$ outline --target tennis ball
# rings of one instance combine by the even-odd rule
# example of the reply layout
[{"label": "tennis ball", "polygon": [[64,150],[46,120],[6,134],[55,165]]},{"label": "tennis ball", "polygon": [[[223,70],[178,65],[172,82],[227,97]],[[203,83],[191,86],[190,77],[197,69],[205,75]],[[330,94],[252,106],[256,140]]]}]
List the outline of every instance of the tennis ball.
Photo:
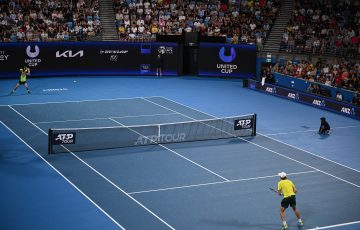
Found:
[{"label": "tennis ball", "polygon": [[74,83],[76,83],[76,80],[73,80]]}]

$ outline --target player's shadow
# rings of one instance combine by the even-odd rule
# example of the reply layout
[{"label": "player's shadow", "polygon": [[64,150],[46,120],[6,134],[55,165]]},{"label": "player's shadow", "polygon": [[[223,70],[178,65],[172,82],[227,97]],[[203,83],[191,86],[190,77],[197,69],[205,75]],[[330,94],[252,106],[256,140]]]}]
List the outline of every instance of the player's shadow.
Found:
[{"label": "player's shadow", "polygon": [[3,93],[5,94],[1,93],[0,96],[1,97],[15,97],[31,95],[51,95],[60,94],[57,92],[51,92],[35,91],[31,91],[30,94],[25,91],[23,92],[17,92],[13,93],[9,92],[10,93]]},{"label": "player's shadow", "polygon": [[17,92],[13,93],[9,92],[9,93],[1,95],[0,96],[1,97],[16,97],[28,95],[28,93],[26,92]]},{"label": "player's shadow", "polygon": [[0,94],[0,97],[8,97],[12,95],[9,93],[5,94]]},{"label": "player's shadow", "polygon": [[328,134],[317,134],[319,135],[319,139],[326,139],[330,137],[330,135]]},{"label": "player's shadow", "polygon": [[265,224],[257,223],[257,224],[246,222],[242,222],[238,220],[234,219],[224,220],[212,220],[206,219],[208,220],[203,220],[201,221],[212,226],[219,226],[219,230],[221,228],[227,227],[237,229],[266,229],[271,230],[278,229],[279,227],[279,225],[273,224]]}]

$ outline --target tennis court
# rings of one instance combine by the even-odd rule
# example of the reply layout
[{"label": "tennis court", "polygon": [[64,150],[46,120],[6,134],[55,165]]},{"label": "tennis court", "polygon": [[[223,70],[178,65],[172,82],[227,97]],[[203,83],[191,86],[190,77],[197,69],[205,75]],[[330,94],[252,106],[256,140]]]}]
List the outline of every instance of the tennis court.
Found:
[{"label": "tennis court", "polygon": [[[72,222],[53,226],[60,229],[64,226],[76,227],[113,229],[278,229],[281,223],[278,211],[281,198],[268,189],[276,186],[278,179],[277,172],[285,171],[295,183],[299,190],[297,198],[300,212],[305,223],[304,229],[312,229],[317,227],[336,226],[340,229],[358,229],[360,221],[360,173],[357,169],[313,153],[302,148],[302,136],[308,141],[314,139],[307,126],[303,132],[289,127],[289,122],[284,122],[282,128],[278,125],[270,128],[270,124],[281,124],[281,115],[276,119],[266,117],[262,109],[252,106],[252,112],[260,113],[258,127],[261,131],[256,136],[246,135],[232,138],[182,142],[181,131],[168,129],[162,138],[180,143],[166,143],[116,148],[106,148],[106,143],[96,150],[70,151],[63,153],[48,154],[48,128],[63,129],[80,129],[92,127],[149,126],[160,124],[200,121],[218,118],[191,106],[191,98],[187,104],[165,97],[152,95],[138,97],[124,97],[112,99],[89,99],[56,101],[57,95],[52,97],[53,102],[4,103],[0,108],[1,131],[4,144],[3,165],[12,165],[7,160],[14,144],[19,151],[31,151],[43,159],[52,173],[48,180],[57,177],[66,182],[73,191],[74,200],[80,199],[80,207],[73,207],[74,213],[63,213],[65,219],[69,218]],[[344,119],[353,135],[348,142],[359,138],[359,121],[324,112],[331,117],[336,117],[340,120]],[[287,213],[289,229],[297,229],[297,220],[289,209]],[[5,225],[5,229],[22,226],[13,216]],[[196,134],[204,132],[203,127],[194,126],[182,128],[182,132],[187,129]],[[105,143],[110,137],[102,133],[98,136],[99,143]],[[292,103],[284,100],[269,97],[277,103],[287,103],[291,109]],[[76,225],[77,210],[84,212]],[[295,105],[307,111],[315,109],[302,105]],[[233,88],[234,82],[219,82]],[[333,135],[343,135],[341,126]],[[346,146],[355,152],[358,145]],[[243,89],[236,89],[249,94],[257,94]],[[257,95],[259,101],[269,96]],[[215,101],[220,109],[223,102]],[[317,111],[309,116],[318,117]],[[208,84],[212,86],[214,80],[208,80]],[[96,141],[89,139],[89,146]],[[229,117],[219,112],[214,114]],[[80,138],[81,132],[75,137]],[[315,142],[322,140],[317,137]],[[39,98],[45,95],[35,95]],[[229,114],[235,116],[244,114]],[[235,112],[242,112],[242,108]]]}]

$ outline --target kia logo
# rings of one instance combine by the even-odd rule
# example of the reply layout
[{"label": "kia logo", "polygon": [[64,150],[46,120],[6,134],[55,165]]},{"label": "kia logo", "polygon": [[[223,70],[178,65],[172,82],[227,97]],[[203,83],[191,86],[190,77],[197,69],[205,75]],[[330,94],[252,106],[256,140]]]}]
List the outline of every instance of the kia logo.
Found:
[{"label": "kia logo", "polygon": [[68,50],[63,52],[57,51],[56,54],[56,58],[62,58],[60,57],[67,58],[73,58],[77,56],[82,57],[84,56],[84,51],[82,50],[79,51],[75,53],[74,54],[72,50]]}]

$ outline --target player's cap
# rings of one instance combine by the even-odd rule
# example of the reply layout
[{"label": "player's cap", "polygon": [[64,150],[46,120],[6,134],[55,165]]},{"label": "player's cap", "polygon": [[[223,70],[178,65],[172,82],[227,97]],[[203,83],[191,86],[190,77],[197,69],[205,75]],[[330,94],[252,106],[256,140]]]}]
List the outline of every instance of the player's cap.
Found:
[{"label": "player's cap", "polygon": [[287,176],[285,172],[280,172],[282,173],[278,173],[278,174],[280,177],[281,178],[286,178],[286,176]]},{"label": "player's cap", "polygon": [[324,117],[319,118],[322,120],[326,120],[326,118]]}]

